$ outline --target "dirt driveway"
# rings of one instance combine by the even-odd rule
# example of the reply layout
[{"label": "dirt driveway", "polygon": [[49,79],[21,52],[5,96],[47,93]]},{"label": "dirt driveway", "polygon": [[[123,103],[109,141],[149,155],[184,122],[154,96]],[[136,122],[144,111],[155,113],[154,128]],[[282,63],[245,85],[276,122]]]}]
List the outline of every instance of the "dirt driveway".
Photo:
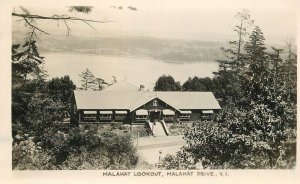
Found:
[{"label": "dirt driveway", "polygon": [[163,157],[167,154],[174,154],[178,151],[179,151],[181,147],[185,144],[185,142],[182,138],[184,137],[182,136],[165,136],[161,137],[145,137],[137,139],[136,138],[134,142],[137,146],[137,150],[140,156],[141,157],[146,161],[151,164],[154,164],[158,162],[160,154],[159,153],[161,150],[161,157]]}]

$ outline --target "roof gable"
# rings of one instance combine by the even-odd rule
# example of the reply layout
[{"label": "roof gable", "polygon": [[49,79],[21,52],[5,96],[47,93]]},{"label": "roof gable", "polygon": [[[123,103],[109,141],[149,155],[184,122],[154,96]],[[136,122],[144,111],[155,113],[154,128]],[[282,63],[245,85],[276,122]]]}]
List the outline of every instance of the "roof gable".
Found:
[{"label": "roof gable", "polygon": [[155,94],[155,92],[147,92],[142,95],[145,97],[143,97],[131,105],[129,110],[132,111],[133,111],[141,107],[142,106],[152,102],[153,100],[157,99],[162,102],[169,105],[170,107],[179,111],[179,109],[178,109],[174,106],[170,104],[159,98],[157,94]]},{"label": "roof gable", "polygon": [[180,91],[172,92],[159,92],[137,91],[128,91],[114,90],[92,91],[79,91],[75,90],[74,93],[76,104],[78,109],[111,109],[128,110],[133,111],[145,104],[156,98],[160,99],[160,100],[169,105],[175,109],[180,110],[203,109],[221,109],[217,101],[214,96],[211,92],[184,92]]}]

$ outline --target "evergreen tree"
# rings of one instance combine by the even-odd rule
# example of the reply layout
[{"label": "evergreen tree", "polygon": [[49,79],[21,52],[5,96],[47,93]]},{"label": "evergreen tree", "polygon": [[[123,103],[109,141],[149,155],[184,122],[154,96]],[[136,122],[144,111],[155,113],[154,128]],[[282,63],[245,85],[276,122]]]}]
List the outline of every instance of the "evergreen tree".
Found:
[{"label": "evergreen tree", "polygon": [[17,79],[27,79],[27,76],[35,72],[40,72],[40,64],[42,64],[43,60],[43,58],[39,53],[36,46],[36,41],[29,39],[23,44],[24,45],[18,44],[12,45],[12,66],[13,82],[16,82]]},{"label": "evergreen tree", "polygon": [[235,17],[238,21],[238,25],[235,26],[234,31],[237,35],[237,39],[232,41],[229,41],[229,48],[222,48],[220,49],[224,51],[223,52],[227,59],[225,60],[218,60],[220,69],[222,71],[232,70],[235,71],[240,69],[240,67],[244,66],[244,55],[245,53],[243,47],[244,49],[245,40],[249,33],[248,32],[248,28],[253,25],[251,24],[255,21],[251,20],[250,14],[248,10],[244,9],[236,14]]},{"label": "evergreen tree", "polygon": [[287,57],[283,62],[280,72],[282,73],[284,79],[287,83],[287,88],[291,97],[291,99],[295,104],[297,100],[297,54],[293,51],[291,42],[289,42],[287,46],[288,46],[288,53]]},{"label": "evergreen tree", "polygon": [[235,26],[234,32],[238,35],[236,39],[237,40],[229,41],[229,48],[221,48],[226,58],[226,59],[216,61],[219,63],[219,71],[215,73],[214,80],[216,84],[222,84],[218,87],[220,90],[219,94],[220,96],[219,98],[223,99],[224,103],[228,100],[233,100],[237,102],[243,96],[240,78],[243,76],[243,69],[245,65],[245,59],[246,52],[244,48],[246,42],[245,40],[248,35],[248,30],[252,25],[254,21],[251,18],[250,14],[248,10],[243,10],[237,13],[234,17],[238,20],[238,24],[239,25]]},{"label": "evergreen tree", "polygon": [[[24,125],[25,120],[25,115],[28,108],[28,104],[31,97],[32,97],[35,90],[39,90],[40,92],[45,91],[45,85],[43,85],[45,80],[44,76],[44,72],[41,67],[41,65],[43,62],[43,57],[39,53],[35,41],[27,38],[24,44],[18,44],[12,45],[12,57],[11,55],[12,62],[12,120],[13,126],[19,126],[22,121]],[[28,80],[28,76],[32,76],[32,79]]]},{"label": "evergreen tree", "polygon": [[276,52],[269,55],[266,51],[263,34],[259,27],[255,27],[250,36],[248,41],[245,45],[244,66],[237,76],[241,84],[243,97],[233,101],[227,100],[226,104],[219,114],[217,123],[193,123],[192,127],[186,132],[184,138],[188,142],[181,151],[177,153],[176,157],[168,157],[161,162],[170,169],[171,166],[177,168],[184,169],[192,167],[196,167],[197,163],[201,163],[204,168],[216,168],[220,169],[231,168],[289,168],[294,168],[296,159],[296,103],[292,100],[289,89],[288,78],[283,75],[279,69],[279,64],[282,62],[280,56],[281,49],[272,49]]},{"label": "evergreen tree", "polygon": [[96,78],[93,74],[89,69],[86,69],[86,70],[82,72],[79,76],[81,77],[81,87],[78,89],[83,90],[95,90],[99,89],[99,86],[97,84]]},{"label": "evergreen tree", "polygon": [[286,60],[285,61],[286,70],[284,71],[286,72],[288,81],[294,81],[294,82],[296,81],[297,71],[297,53],[296,55],[292,48],[292,44],[290,41],[288,44],[288,56]]},{"label": "evergreen tree", "polygon": [[243,88],[245,91],[245,95],[250,98],[246,99],[247,103],[251,100],[257,101],[260,97],[264,95],[263,92],[264,87],[269,84],[268,83],[268,78],[270,75],[269,64],[267,58],[267,53],[265,52],[266,48],[264,43],[264,39],[265,40],[260,28],[256,26],[249,38],[249,42],[245,45],[245,49],[247,53],[246,58],[247,56],[247,64],[245,68],[246,72],[245,73],[246,76],[243,79]]},{"label": "evergreen tree", "polygon": [[79,76],[81,77],[81,87],[78,89],[83,90],[92,90],[96,91],[96,90],[100,91],[104,89],[106,86],[110,86],[109,85],[104,79],[97,77],[95,77],[93,73],[88,69],[84,70]]},{"label": "evergreen tree", "polygon": [[269,56],[272,66],[273,64],[272,69],[272,71],[275,72],[275,76],[278,77],[280,71],[279,71],[282,66],[283,62],[283,59],[281,58],[281,54],[283,51],[283,49],[279,49],[274,47],[271,47],[273,51],[273,53],[270,53]]},{"label": "evergreen tree", "polygon": [[70,102],[70,98],[72,95],[73,91],[76,87],[73,82],[70,78],[69,76],[64,76],[64,77],[57,78],[59,77],[53,78],[47,82],[48,89],[48,93],[53,99],[58,100],[59,100],[65,104],[71,103]]}]

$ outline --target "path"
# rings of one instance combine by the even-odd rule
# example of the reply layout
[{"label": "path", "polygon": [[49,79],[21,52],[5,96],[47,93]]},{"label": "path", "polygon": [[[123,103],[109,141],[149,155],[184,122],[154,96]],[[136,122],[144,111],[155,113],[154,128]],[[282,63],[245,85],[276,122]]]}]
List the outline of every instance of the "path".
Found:
[{"label": "path", "polygon": [[[142,157],[146,161],[151,164],[156,164],[159,160],[159,156],[163,157],[167,155],[168,154],[176,154],[185,143],[185,142],[182,138],[184,137],[182,136],[167,136],[163,137],[144,137],[140,138],[137,140],[135,140],[135,144],[137,145],[137,150],[141,158]],[[161,150],[161,156],[159,153]]]},{"label": "path", "polygon": [[161,122],[155,122],[153,126],[153,130],[152,130],[154,135],[157,136],[166,136],[166,133]]}]

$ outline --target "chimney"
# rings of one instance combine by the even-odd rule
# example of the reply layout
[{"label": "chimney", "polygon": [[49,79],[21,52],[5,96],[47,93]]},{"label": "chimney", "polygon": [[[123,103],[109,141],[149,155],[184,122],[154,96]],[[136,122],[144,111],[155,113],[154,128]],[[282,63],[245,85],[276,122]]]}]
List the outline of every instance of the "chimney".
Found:
[{"label": "chimney", "polygon": [[145,90],[143,89],[145,88],[144,85],[140,85],[139,91]]}]

